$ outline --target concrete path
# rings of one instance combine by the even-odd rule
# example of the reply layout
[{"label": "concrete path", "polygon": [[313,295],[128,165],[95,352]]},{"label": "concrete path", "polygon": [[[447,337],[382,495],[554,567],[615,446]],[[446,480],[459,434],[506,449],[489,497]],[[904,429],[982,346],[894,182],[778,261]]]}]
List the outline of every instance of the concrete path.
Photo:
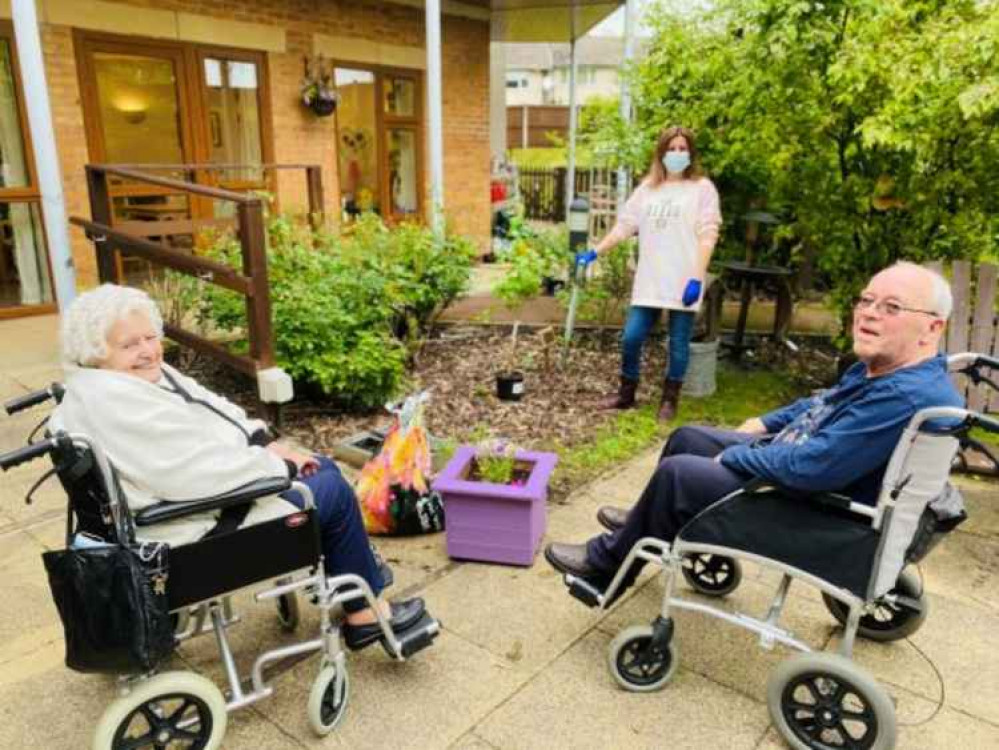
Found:
[{"label": "concrete path", "polygon": [[[378,541],[396,573],[395,595],[421,594],[445,627],[435,646],[403,664],[390,662],[376,647],[348,658],[353,696],[345,720],[333,734],[321,740],[312,735],[306,716],[307,695],[318,668],[315,658],[299,665],[276,682],[276,696],[230,716],[225,749],[272,750],[308,747],[502,749],[533,748],[716,748],[758,750],[785,747],[770,724],[765,699],[767,675],[789,650],[761,651],[752,635],[703,616],[680,613],[676,625],[680,667],[672,683],[658,694],[633,694],[618,689],[605,666],[608,643],[624,626],[649,622],[662,595],[658,578],[646,576],[640,586],[609,613],[593,613],[568,596],[557,575],[539,557],[530,569],[449,561],[443,535]],[[886,686],[897,706],[900,749],[958,747],[969,750],[999,747],[999,585],[999,487],[962,479],[972,517],[921,567],[932,609],[926,624],[910,639],[892,644],[859,643],[855,658]],[[61,627],[47,587],[39,553],[62,545],[65,497],[49,483],[28,507],[21,498],[43,467],[23,466],[0,477],[0,748],[88,748],[96,720],[115,695],[111,679],[76,673],[64,668]],[[57,379],[53,317],[3,323],[0,353],[0,400]],[[651,471],[656,453],[652,450],[549,509],[548,539],[579,541],[597,530],[593,515],[600,504],[631,502]],[[262,647],[295,640],[280,631],[272,608],[240,595],[237,602],[245,620],[230,632],[239,664],[245,670]],[[803,587],[794,589],[782,624],[817,649],[833,650],[838,633],[817,594]],[[724,606],[761,615],[776,579],[770,574],[748,565],[744,582]],[[222,674],[211,637],[186,643],[166,668],[197,670],[221,684]],[[0,420],[0,451],[16,447],[36,420],[29,416]],[[318,620],[307,607],[296,637],[313,638]]]}]

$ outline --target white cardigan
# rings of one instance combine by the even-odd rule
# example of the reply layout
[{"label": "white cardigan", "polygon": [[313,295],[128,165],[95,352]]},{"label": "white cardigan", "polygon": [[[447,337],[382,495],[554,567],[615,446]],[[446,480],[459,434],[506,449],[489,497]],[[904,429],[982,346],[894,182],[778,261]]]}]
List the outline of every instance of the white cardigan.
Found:
[{"label": "white cardigan", "polygon": [[[163,500],[183,501],[216,495],[264,478],[289,476],[284,460],[265,448],[248,445],[247,436],[265,426],[262,421],[248,419],[244,410],[166,365],[162,366],[195,399],[204,400],[236,422],[246,433],[202,404],[187,402],[182,396],[171,391],[165,378],[158,386],[126,373],[90,368],[67,368],[66,395],[50,419],[50,428],[85,434],[100,446],[118,472],[130,509],[136,511]],[[138,537],[178,545],[196,541],[214,527],[220,511],[196,514],[154,526],[137,528]],[[296,507],[275,495],[256,501],[242,525],[251,525],[292,513]]]}]

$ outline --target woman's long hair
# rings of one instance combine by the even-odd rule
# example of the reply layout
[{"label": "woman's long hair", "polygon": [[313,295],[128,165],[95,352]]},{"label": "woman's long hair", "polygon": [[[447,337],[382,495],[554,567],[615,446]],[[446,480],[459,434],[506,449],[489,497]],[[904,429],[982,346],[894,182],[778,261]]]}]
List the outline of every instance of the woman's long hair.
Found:
[{"label": "woman's long hair", "polygon": [[646,180],[647,184],[651,187],[657,187],[666,180],[666,171],[662,163],[663,156],[667,151],[670,142],[678,136],[683,137],[686,142],[690,156],[690,164],[683,172],[683,179],[692,179],[702,176],[694,134],[690,129],[679,126],[674,126],[666,129],[660,134]]}]

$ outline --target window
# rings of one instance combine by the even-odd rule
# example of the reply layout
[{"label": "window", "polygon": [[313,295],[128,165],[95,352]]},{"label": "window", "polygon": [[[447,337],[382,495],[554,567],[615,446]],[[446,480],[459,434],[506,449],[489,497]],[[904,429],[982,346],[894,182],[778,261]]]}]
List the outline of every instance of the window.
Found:
[{"label": "window", "polygon": [[529,79],[527,75],[522,73],[506,73],[506,87],[510,89],[528,88],[529,84]]},{"label": "window", "polygon": [[21,95],[14,51],[12,28],[4,23],[0,28],[0,317],[28,312],[32,309],[52,309],[54,301],[46,244],[42,223],[39,194],[35,185],[26,128],[21,107]]},{"label": "window", "polygon": [[421,160],[420,82],[414,73],[390,70],[338,67],[335,71],[335,81],[340,97],[337,113],[338,142],[337,147],[342,211],[348,217],[371,211],[393,221],[420,214],[422,203]]}]

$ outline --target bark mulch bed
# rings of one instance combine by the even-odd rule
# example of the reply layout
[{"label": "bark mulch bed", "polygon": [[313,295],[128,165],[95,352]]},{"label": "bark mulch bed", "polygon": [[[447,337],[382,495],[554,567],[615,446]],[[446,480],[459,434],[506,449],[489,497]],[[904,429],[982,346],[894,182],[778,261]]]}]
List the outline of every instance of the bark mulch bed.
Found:
[{"label": "bark mulch bed", "polygon": [[[616,413],[598,409],[600,399],[616,388],[620,364],[619,331],[579,331],[564,366],[559,366],[562,329],[520,331],[515,352],[511,355],[509,330],[472,325],[445,327],[428,339],[413,363],[406,389],[407,394],[429,389],[431,396],[426,412],[428,430],[433,437],[458,443],[490,437],[504,438],[523,448],[546,449],[577,446],[591,440],[598,429],[614,420]],[[347,412],[330,400],[300,397],[282,408],[281,433],[318,452],[329,454],[336,443],[363,430],[387,426],[392,419],[383,409],[365,413]],[[253,383],[209,360],[175,355],[182,369],[253,412],[258,409]],[[826,380],[836,361],[829,354],[810,356],[794,355],[782,347],[764,346],[756,350],[755,365],[779,367],[816,387]],[[639,397],[641,404],[657,400],[664,363],[664,345],[660,336],[646,346]],[[495,374],[510,362],[519,366],[525,376],[525,393],[519,402],[500,401],[496,395]],[[551,489],[559,499],[572,491],[571,482],[559,481]]]}]

